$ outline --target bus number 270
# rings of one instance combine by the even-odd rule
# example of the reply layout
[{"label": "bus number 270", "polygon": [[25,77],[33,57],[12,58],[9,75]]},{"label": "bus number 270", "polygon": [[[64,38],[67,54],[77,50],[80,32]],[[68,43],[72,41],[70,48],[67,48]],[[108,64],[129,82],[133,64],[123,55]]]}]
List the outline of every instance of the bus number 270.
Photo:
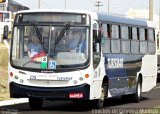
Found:
[{"label": "bus number 270", "polygon": [[32,75],[30,77],[31,80],[35,80],[36,78],[36,76]]}]

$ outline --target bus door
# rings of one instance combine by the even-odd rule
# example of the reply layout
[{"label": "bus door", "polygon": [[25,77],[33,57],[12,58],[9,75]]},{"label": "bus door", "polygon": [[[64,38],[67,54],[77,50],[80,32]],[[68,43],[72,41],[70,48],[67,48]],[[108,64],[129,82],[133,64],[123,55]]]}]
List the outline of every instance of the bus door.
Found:
[{"label": "bus door", "polygon": [[100,62],[101,56],[101,39],[100,35],[99,24],[95,22],[93,26],[93,66],[95,70],[98,66]]},{"label": "bus door", "polygon": [[93,75],[94,79],[93,77],[94,82],[93,86],[95,89],[94,90],[94,94],[98,94],[96,95],[98,96],[100,92],[98,92],[101,89],[98,89],[98,91],[97,90],[96,88],[100,88],[102,84],[102,79],[105,74],[104,65],[104,59],[101,54],[101,25],[97,22],[95,21],[93,25],[93,44],[92,42],[93,46],[92,48],[93,56],[93,66],[94,72],[93,70]]}]

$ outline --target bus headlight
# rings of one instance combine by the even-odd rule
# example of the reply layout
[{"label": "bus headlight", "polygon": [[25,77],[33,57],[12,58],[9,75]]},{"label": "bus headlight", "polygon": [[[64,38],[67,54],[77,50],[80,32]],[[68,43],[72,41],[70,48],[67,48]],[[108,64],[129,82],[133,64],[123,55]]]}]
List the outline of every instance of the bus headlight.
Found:
[{"label": "bus headlight", "polygon": [[75,84],[77,84],[77,81],[75,80],[72,82]]},{"label": "bus headlight", "polygon": [[20,83],[23,83],[25,81],[22,79],[20,79]]},{"label": "bus headlight", "polygon": [[18,78],[18,76],[13,77],[17,80]]},{"label": "bus headlight", "polygon": [[82,81],[83,81],[83,77],[80,77],[79,80]]}]

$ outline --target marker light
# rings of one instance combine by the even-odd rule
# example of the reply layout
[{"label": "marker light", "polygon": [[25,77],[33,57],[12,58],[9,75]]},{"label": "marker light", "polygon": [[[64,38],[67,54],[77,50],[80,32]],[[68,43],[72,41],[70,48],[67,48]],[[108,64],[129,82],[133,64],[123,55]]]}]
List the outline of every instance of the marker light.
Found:
[{"label": "marker light", "polygon": [[10,73],[10,77],[13,77],[13,73],[11,71]]},{"label": "marker light", "polygon": [[89,78],[89,74],[85,74],[85,78]]}]

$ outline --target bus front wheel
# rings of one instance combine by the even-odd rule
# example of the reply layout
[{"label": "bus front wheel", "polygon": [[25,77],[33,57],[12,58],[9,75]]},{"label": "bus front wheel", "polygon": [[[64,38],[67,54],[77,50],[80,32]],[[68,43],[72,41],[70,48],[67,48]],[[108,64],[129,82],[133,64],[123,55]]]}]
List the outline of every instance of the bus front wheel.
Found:
[{"label": "bus front wheel", "polygon": [[43,103],[43,99],[37,98],[29,98],[29,105],[31,109],[36,110],[41,108]]},{"label": "bus front wheel", "polygon": [[108,86],[104,84],[103,84],[101,88],[101,93],[100,98],[95,101],[96,105],[95,103],[96,107],[96,108],[100,109],[104,108],[105,99],[107,96]]},{"label": "bus front wheel", "polygon": [[134,101],[138,103],[139,101],[140,103],[142,89],[142,85],[140,77],[139,77],[137,82],[136,91],[136,92],[133,96]]}]

